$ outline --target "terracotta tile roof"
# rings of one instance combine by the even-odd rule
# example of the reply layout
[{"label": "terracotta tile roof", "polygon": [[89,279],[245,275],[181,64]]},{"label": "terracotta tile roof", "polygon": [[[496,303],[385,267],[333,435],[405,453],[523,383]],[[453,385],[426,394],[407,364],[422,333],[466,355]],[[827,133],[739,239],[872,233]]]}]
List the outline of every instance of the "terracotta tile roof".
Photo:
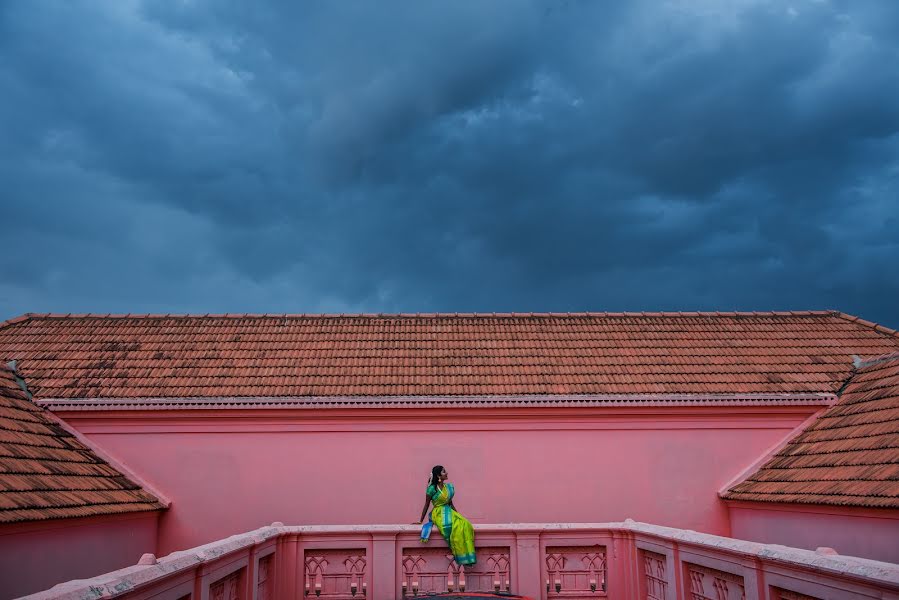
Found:
[{"label": "terracotta tile roof", "polygon": [[778,313],[629,313],[462,315],[226,315],[208,316],[132,315],[25,315],[0,327],[0,359],[17,361],[36,398],[110,398],[376,396],[489,396],[623,394],[737,394],[835,392],[850,374],[852,355],[872,356],[899,349],[899,337],[894,331],[835,312]]},{"label": "terracotta tile roof", "polygon": [[100,458],[45,411],[33,403],[18,384],[13,371],[0,363],[0,523],[155,510],[163,508],[161,503]]},{"label": "terracotta tile roof", "polygon": [[899,508],[899,353],[885,359],[877,360],[859,369],[846,386],[838,403],[831,407],[752,475],[723,494],[724,499],[737,500],[858,506],[877,508]]}]

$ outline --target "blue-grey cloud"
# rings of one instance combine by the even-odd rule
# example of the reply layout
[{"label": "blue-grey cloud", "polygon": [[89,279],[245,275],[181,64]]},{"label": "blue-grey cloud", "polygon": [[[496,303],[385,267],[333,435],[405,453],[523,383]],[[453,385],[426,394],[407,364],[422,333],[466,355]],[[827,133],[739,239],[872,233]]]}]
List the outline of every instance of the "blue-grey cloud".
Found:
[{"label": "blue-grey cloud", "polygon": [[871,1],[606,2],[564,1],[435,3],[159,1],[71,2],[12,0],[0,6],[0,197],[6,250],[0,257],[0,314],[7,316],[28,311],[201,312],[597,310],[835,308],[899,326],[899,70],[899,4]]}]

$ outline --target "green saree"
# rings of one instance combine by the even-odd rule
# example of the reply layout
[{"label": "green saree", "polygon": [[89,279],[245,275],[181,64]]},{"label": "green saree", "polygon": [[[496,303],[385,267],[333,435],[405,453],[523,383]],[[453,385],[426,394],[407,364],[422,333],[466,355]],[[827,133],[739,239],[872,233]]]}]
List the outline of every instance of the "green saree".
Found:
[{"label": "green saree", "polygon": [[454,495],[454,487],[451,483],[447,483],[439,491],[433,484],[427,488],[427,494],[433,504],[431,519],[449,545],[456,563],[460,565],[470,565],[476,563],[473,526],[468,520],[449,506]]}]

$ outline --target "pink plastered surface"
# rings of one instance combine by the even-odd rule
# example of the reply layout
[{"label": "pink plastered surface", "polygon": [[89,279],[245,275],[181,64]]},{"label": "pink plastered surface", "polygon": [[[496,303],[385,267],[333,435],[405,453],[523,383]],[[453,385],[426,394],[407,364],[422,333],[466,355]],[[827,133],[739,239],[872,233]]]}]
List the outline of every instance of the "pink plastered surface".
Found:
[{"label": "pink plastered surface", "polygon": [[444,464],[457,488],[456,507],[474,522],[590,522],[632,519],[721,535],[731,534],[727,510],[716,492],[820,407],[796,406],[742,408],[693,406],[657,408],[554,409],[521,407],[514,410],[390,409],[334,411],[257,411],[221,410],[140,412],[60,413],[72,425],[171,499],[172,507],[161,516],[158,555],[205,543],[276,521],[312,525],[414,521],[420,516],[427,476],[433,464]]},{"label": "pink plastered surface", "polygon": [[146,512],[86,518],[55,520],[8,525],[0,527],[0,598],[11,598],[39,591],[61,582],[91,577],[137,563],[143,553],[155,552],[159,512]]},{"label": "pink plastered surface", "polygon": [[770,544],[779,544],[811,550],[821,547],[828,547],[843,555],[855,556],[899,564],[899,512],[890,510],[857,509],[849,507],[786,505],[741,502],[731,504],[730,509],[732,529],[731,534],[736,538]]}]

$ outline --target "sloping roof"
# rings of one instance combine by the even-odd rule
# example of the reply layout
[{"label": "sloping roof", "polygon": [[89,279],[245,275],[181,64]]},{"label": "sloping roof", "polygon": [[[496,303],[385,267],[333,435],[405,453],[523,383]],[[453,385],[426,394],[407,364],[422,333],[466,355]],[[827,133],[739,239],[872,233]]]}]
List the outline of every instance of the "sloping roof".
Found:
[{"label": "sloping roof", "polygon": [[851,379],[836,404],[828,409],[807,428],[745,480],[729,489],[722,497],[733,500],[857,506],[877,508],[899,508],[899,353],[873,361],[860,369]]},{"label": "sloping roof", "polygon": [[0,523],[157,510],[165,507],[157,499],[100,458],[89,448],[63,427],[45,410],[35,405],[17,383],[14,372],[4,364],[0,364]]},{"label": "sloping roof", "polygon": [[899,338],[895,331],[834,312],[780,313],[514,314],[498,315],[232,315],[202,316],[134,315],[27,315],[0,327],[0,360],[16,359],[36,398],[318,397],[333,396],[483,396],[637,394],[742,394],[836,392],[851,372],[852,355],[871,356],[899,350]]}]

